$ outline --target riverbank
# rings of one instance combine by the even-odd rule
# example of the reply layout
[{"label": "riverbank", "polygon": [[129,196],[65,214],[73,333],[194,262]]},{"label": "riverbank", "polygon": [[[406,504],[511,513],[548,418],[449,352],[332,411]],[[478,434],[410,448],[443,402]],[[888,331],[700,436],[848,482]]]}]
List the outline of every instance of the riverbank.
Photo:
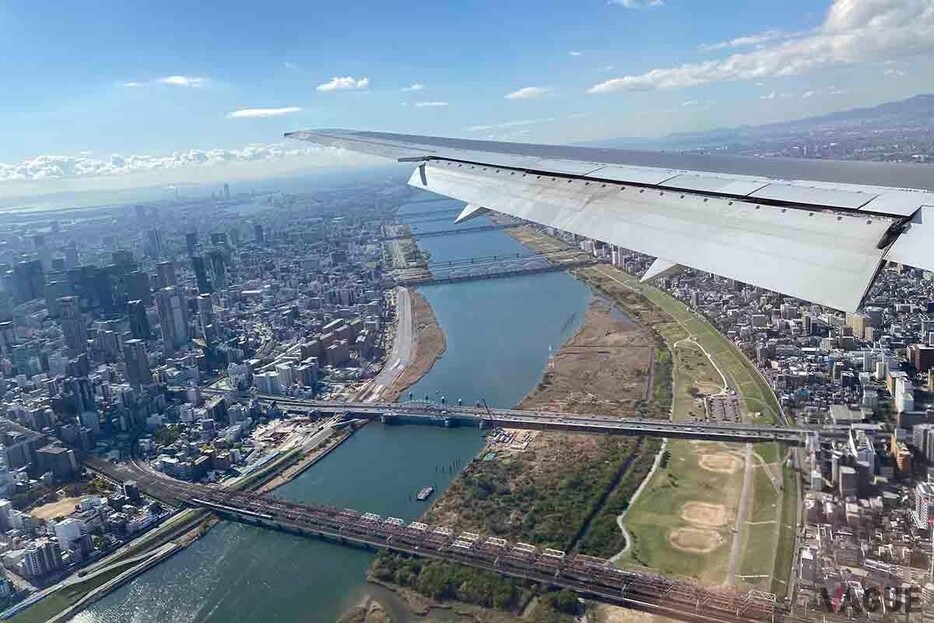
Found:
[{"label": "riverbank", "polygon": [[[436,361],[442,357],[446,349],[446,341],[445,336],[427,299],[419,292],[410,289],[411,308],[412,338],[411,356],[402,370],[386,388],[382,389],[379,395],[380,400],[386,402],[396,402],[411,387],[430,371]],[[395,365],[388,361],[386,365]]]}]

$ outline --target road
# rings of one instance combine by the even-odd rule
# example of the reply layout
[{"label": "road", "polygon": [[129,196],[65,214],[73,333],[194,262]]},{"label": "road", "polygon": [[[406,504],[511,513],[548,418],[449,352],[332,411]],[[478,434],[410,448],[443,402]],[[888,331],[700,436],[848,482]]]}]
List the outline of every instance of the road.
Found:
[{"label": "road", "polygon": [[395,291],[396,317],[395,331],[391,350],[382,369],[372,381],[366,400],[371,402],[377,399],[384,388],[389,387],[410,363],[414,348],[414,320],[412,312],[411,296],[409,290],[403,287],[397,287]]},{"label": "road", "polygon": [[745,519],[749,504],[748,496],[751,489],[753,472],[753,459],[752,444],[745,443],[744,470],[742,488],[738,503],[730,554],[727,568],[726,583],[730,585],[735,585],[737,572],[743,549],[743,540],[742,536],[745,529]]},{"label": "road", "polygon": [[[462,405],[442,405],[421,402],[385,403],[374,400],[348,402],[311,400],[272,395],[257,395],[258,400],[269,403],[275,402],[282,408],[291,410],[359,416],[372,419],[380,418],[387,422],[400,422],[440,424],[495,425],[511,428],[538,430],[542,429],[587,432],[746,442],[779,441],[796,445],[804,445],[809,435],[816,432],[825,438],[844,437],[849,433],[847,427],[781,427],[774,425],[710,422],[675,422],[667,420],[640,418],[621,418],[603,415],[508,409],[492,409]],[[218,395],[224,391],[204,389],[205,395]]]}]

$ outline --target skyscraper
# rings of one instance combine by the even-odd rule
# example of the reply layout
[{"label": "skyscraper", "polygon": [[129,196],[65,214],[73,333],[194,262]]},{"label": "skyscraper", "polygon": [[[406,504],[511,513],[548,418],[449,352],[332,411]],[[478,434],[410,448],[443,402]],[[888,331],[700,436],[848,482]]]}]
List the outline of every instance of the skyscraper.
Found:
[{"label": "skyscraper", "polygon": [[172,350],[190,341],[188,309],[183,296],[173,287],[167,287],[159,291],[156,300],[165,348]]},{"label": "skyscraper", "polygon": [[164,253],[161,233],[155,229],[151,229],[147,231],[147,252],[149,256],[155,259],[161,259]]},{"label": "skyscraper", "polygon": [[87,345],[87,329],[85,319],[79,308],[79,302],[77,297],[73,296],[66,296],[58,299],[59,315],[65,342],[68,349],[74,352],[85,352]]},{"label": "skyscraper", "polygon": [[225,183],[223,187],[223,196],[225,201],[230,199],[230,191],[229,184]]},{"label": "skyscraper", "polygon": [[209,331],[208,327],[212,326],[214,321],[213,314],[213,303],[210,294],[201,294],[197,300],[197,304],[199,320],[199,326],[202,337],[206,340],[210,339]]},{"label": "skyscraper", "polygon": [[134,339],[147,340],[151,338],[151,330],[145,305],[139,300],[133,300],[128,302],[127,310],[130,333]]},{"label": "skyscraper", "polygon": [[211,267],[211,271],[214,277],[213,282],[214,287],[218,289],[226,288],[227,282],[226,266],[223,254],[219,251],[216,250],[211,252],[209,256]]},{"label": "skyscraper", "polygon": [[196,281],[199,293],[203,294],[212,292],[211,284],[208,278],[206,265],[203,256],[198,255],[194,255],[191,257],[192,269],[196,277]]},{"label": "skyscraper", "polygon": [[17,263],[13,268],[13,279],[12,284],[15,303],[20,303],[40,298],[44,295],[44,273],[41,261],[37,259]]},{"label": "skyscraper", "polygon": [[185,233],[185,238],[187,251],[189,256],[194,255],[197,247],[197,233],[193,231]]},{"label": "skyscraper", "polygon": [[124,345],[124,360],[126,368],[126,377],[130,385],[137,387],[150,384],[152,380],[150,366],[145,344],[141,339],[130,339]]},{"label": "skyscraper", "polygon": [[160,289],[177,285],[175,266],[173,262],[162,262],[157,265],[157,279]]},{"label": "skyscraper", "polygon": [[124,278],[125,285],[125,289],[128,300],[140,300],[145,308],[152,304],[152,300],[149,276],[145,273],[140,271],[135,271],[126,274]]}]

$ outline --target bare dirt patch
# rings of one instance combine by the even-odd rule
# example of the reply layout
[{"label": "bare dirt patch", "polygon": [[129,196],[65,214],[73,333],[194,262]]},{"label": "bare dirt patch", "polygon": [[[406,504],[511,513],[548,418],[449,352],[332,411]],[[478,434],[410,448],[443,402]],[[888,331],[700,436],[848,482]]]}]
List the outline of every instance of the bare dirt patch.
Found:
[{"label": "bare dirt patch", "polygon": [[715,453],[711,454],[700,454],[698,458],[698,463],[701,468],[712,472],[721,473],[734,473],[738,471],[742,468],[742,461],[737,457],[731,454],[723,453]]},{"label": "bare dirt patch", "polygon": [[704,554],[711,552],[721,545],[724,541],[723,537],[716,531],[711,529],[688,527],[683,527],[672,532],[669,536],[668,540],[670,545],[676,549],[687,553]]},{"label": "bare dirt patch", "polygon": [[71,514],[75,511],[75,506],[81,499],[77,497],[67,497],[60,500],[46,504],[29,511],[29,514],[37,519],[44,520],[53,519],[57,517],[67,516]]},{"label": "bare dirt patch", "polygon": [[727,524],[727,515],[726,508],[721,504],[713,504],[701,502],[689,502],[682,507],[681,516],[684,520],[690,523],[710,527],[718,527]]}]

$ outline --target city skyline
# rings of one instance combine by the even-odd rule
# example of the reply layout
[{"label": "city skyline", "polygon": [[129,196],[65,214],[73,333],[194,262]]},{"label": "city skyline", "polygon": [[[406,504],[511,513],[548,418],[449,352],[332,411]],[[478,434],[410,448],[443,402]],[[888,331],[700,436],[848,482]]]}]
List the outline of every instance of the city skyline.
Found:
[{"label": "city skyline", "polygon": [[[8,7],[2,10],[4,71],[13,87],[2,105],[6,139],[0,150],[0,178],[5,196],[273,176],[314,167],[367,164],[356,158],[281,141],[282,132],[308,127],[362,127],[502,140],[577,142],[625,136],[644,136],[791,119],[928,92],[934,8],[930,1],[796,2],[792,6],[744,8],[739,2],[700,7],[684,3],[623,1],[557,6],[546,12],[530,2],[484,7],[425,6],[415,20],[404,7],[366,3],[352,7],[283,5],[264,7],[259,17],[243,7],[162,6],[158,11],[111,5],[100,10],[109,16],[104,43],[97,17],[66,8]],[[42,39],[38,50],[23,44]]]}]

